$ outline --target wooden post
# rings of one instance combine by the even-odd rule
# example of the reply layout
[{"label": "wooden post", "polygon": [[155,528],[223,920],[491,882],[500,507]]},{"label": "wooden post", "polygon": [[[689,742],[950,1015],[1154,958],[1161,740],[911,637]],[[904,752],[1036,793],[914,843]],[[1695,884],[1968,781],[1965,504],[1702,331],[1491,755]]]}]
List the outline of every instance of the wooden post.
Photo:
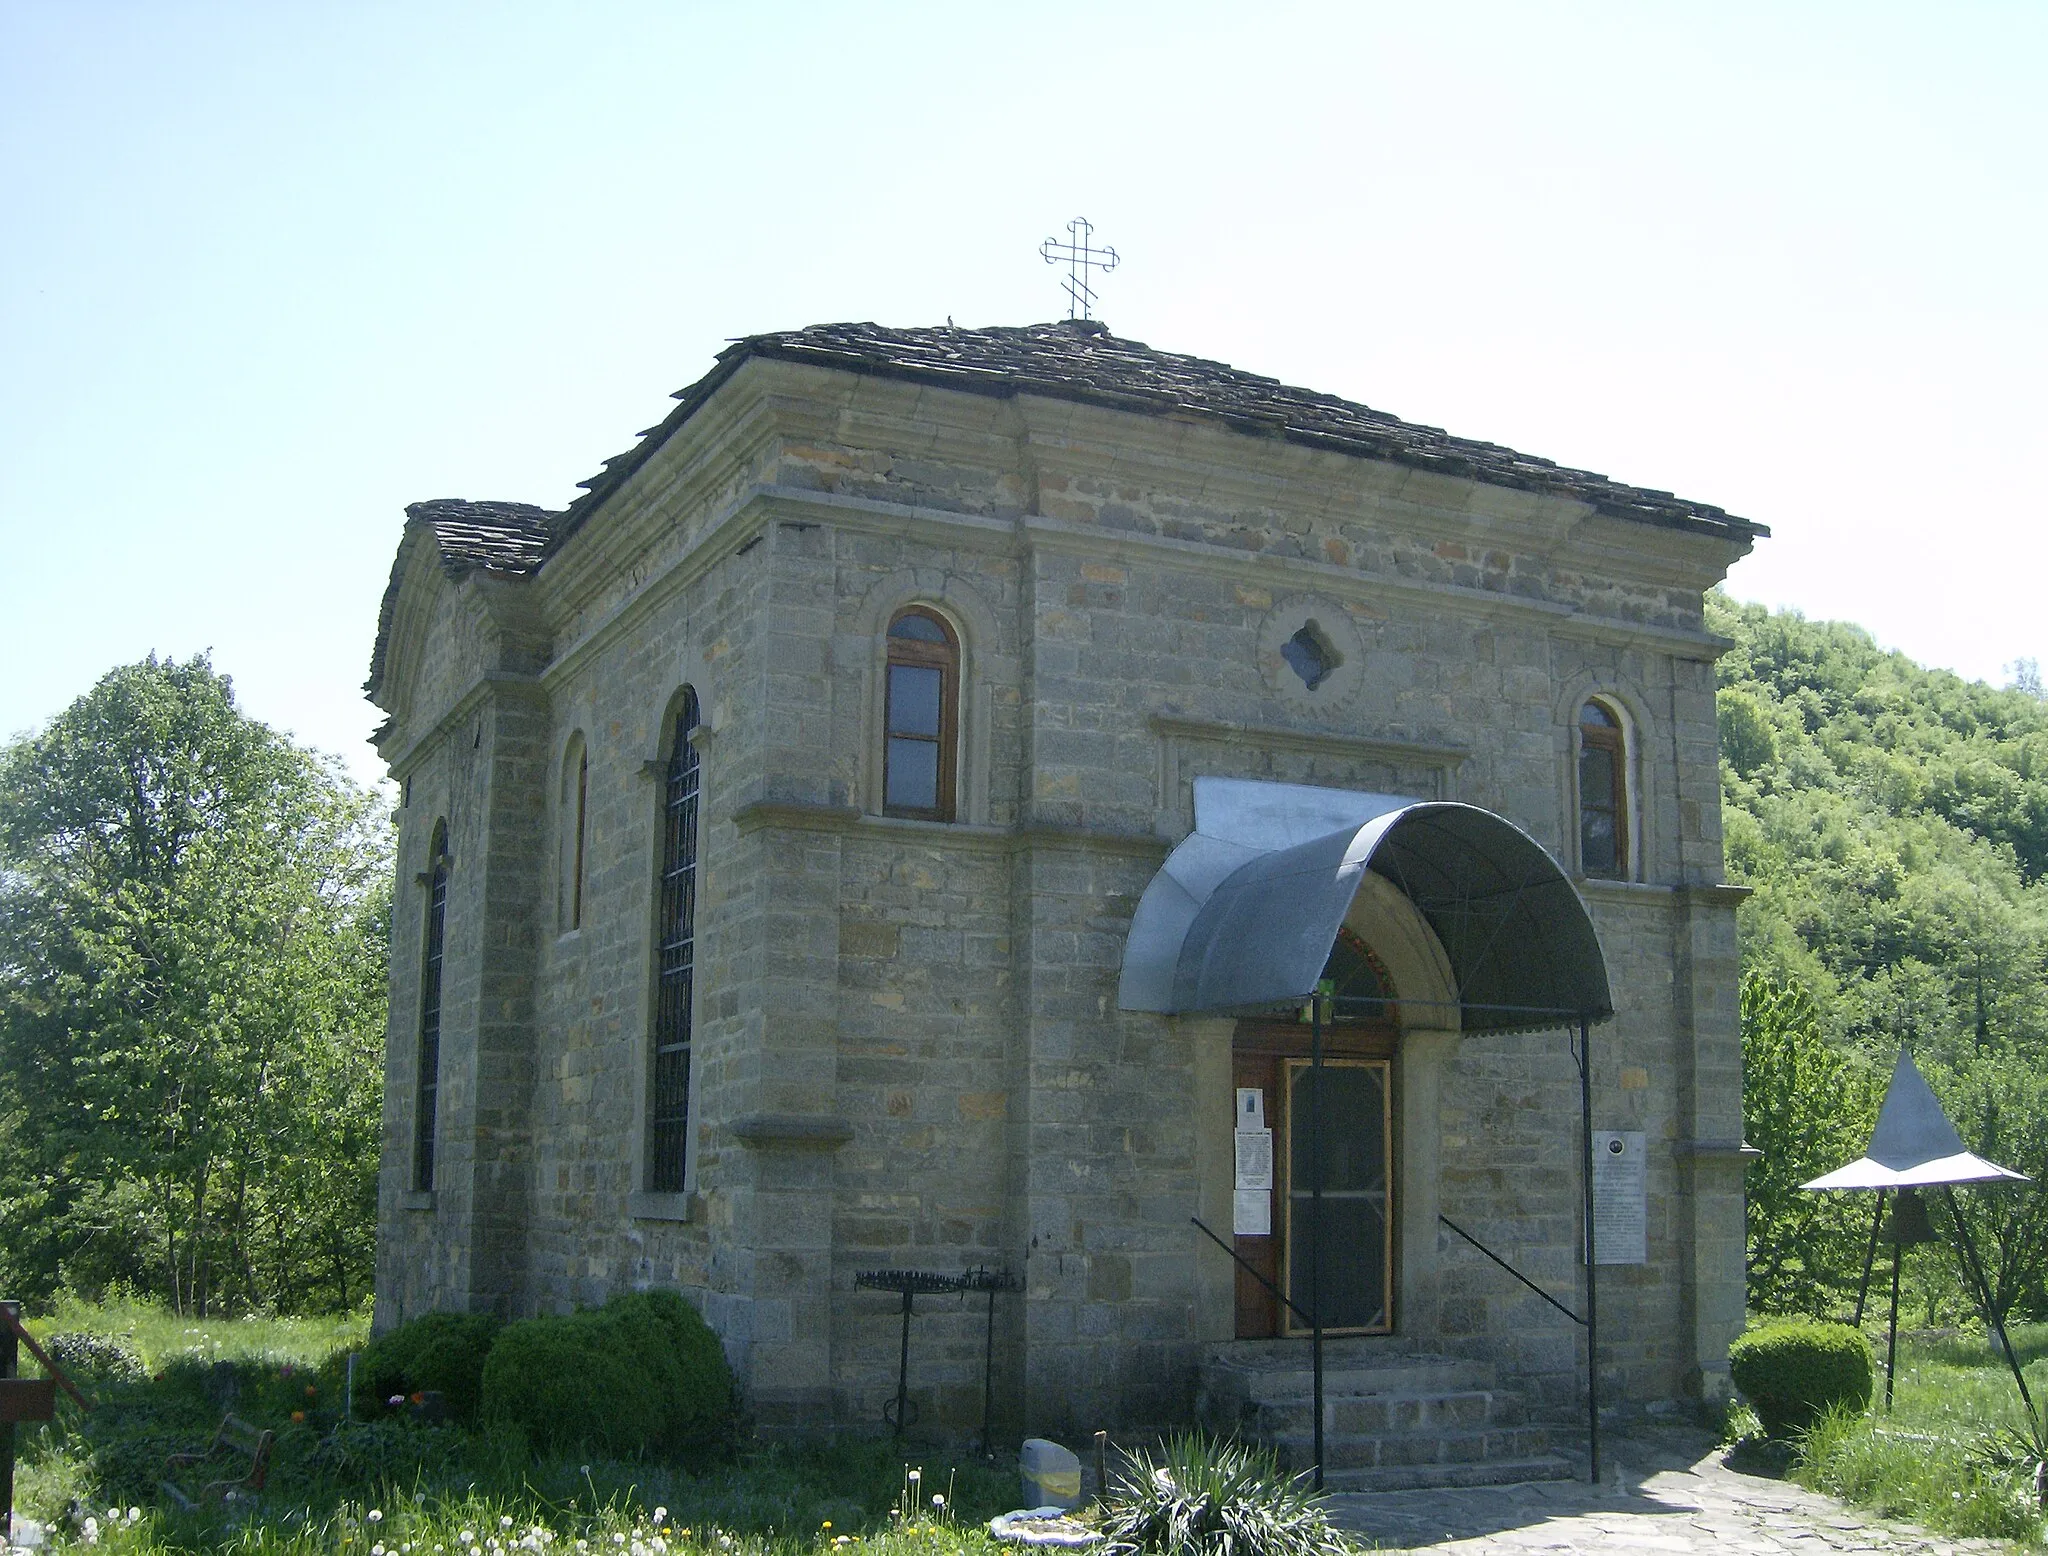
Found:
[{"label": "wooden post", "polygon": [[[0,1541],[12,1544],[12,1505],[16,1442],[16,1428],[12,1418],[0,1423]],[[19,1347],[15,1327],[20,1315],[19,1303],[0,1301],[0,1380],[15,1378],[18,1368]]]}]

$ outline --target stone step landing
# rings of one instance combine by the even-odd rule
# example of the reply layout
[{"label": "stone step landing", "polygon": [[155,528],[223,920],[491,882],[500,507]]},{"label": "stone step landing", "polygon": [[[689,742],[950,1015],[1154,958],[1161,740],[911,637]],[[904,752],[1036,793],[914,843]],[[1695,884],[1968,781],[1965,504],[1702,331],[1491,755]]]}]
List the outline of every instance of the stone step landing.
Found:
[{"label": "stone step landing", "polygon": [[[1473,1486],[1571,1477],[1571,1465],[1552,1450],[1548,1429],[1528,1423],[1519,1395],[1500,1386],[1486,1363],[1410,1352],[1394,1339],[1348,1338],[1326,1342],[1324,1375],[1325,1487],[1334,1490],[1361,1491]],[[1304,1340],[1234,1341],[1209,1348],[1201,1369],[1196,1414],[1206,1430],[1273,1446],[1284,1469],[1301,1470],[1313,1464],[1313,1373],[1309,1342]]]}]

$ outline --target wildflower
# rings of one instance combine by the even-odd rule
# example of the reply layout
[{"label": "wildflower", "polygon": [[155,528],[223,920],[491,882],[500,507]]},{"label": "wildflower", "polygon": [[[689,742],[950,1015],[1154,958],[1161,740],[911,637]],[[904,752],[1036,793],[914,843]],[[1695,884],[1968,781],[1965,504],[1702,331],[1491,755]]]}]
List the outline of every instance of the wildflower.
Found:
[{"label": "wildflower", "polygon": [[424,1391],[416,1391],[410,1397],[411,1402],[415,1405],[422,1405],[424,1402]]},{"label": "wildflower", "polygon": [[934,1494],[931,1499],[932,1507],[942,1512],[946,1504],[945,1497],[941,1494]]},{"label": "wildflower", "polygon": [[308,1398],[312,1398],[317,1397],[318,1390],[316,1386],[308,1384],[305,1389],[305,1393]]},{"label": "wildflower", "polygon": [[373,1508],[365,1515],[367,1521],[373,1524],[381,1522],[384,1516],[380,1509]]},{"label": "wildflower", "polygon": [[425,1500],[425,1495],[424,1491],[416,1491],[414,1494],[414,1501],[416,1505],[423,1505]]},{"label": "wildflower", "polygon": [[141,1508],[132,1505],[127,1509],[126,1522],[131,1525],[139,1522],[142,1516]]},{"label": "wildflower", "polygon": [[824,1530],[830,1530],[833,1526],[831,1520],[825,1520],[820,1527]]},{"label": "wildflower", "polygon": [[99,1532],[99,1524],[97,1518],[89,1517],[85,1520],[81,1533],[84,1543],[89,1544],[98,1544]]},{"label": "wildflower", "polygon": [[499,1522],[500,1529],[509,1529],[513,1527],[514,1520],[508,1515],[501,1515]]},{"label": "wildflower", "polygon": [[305,1412],[302,1410],[295,1410],[290,1413],[290,1419],[293,1424],[302,1424],[305,1420]]},{"label": "wildflower", "polygon": [[477,1538],[474,1530],[464,1529],[458,1533],[458,1540],[465,1545],[473,1544]]},{"label": "wildflower", "polygon": [[370,1552],[370,1556],[386,1556],[386,1547],[380,1542],[373,1545]]},{"label": "wildflower", "polygon": [[665,1506],[657,1506],[652,1515],[653,1523],[658,1526],[665,1521],[668,1511]]},{"label": "wildflower", "polygon": [[391,1407],[395,1408],[404,1404],[406,1398],[401,1394],[394,1394],[388,1398],[387,1404]]}]

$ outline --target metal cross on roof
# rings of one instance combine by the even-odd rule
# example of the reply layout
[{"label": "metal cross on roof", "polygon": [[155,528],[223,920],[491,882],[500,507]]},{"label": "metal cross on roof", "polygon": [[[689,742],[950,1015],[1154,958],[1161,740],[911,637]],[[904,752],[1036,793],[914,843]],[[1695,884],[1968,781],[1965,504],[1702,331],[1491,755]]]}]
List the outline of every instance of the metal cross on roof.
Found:
[{"label": "metal cross on roof", "polygon": [[1069,319],[1089,320],[1096,294],[1087,280],[1087,269],[1094,268],[1107,272],[1117,267],[1120,258],[1113,246],[1094,250],[1089,243],[1093,228],[1086,219],[1078,217],[1068,223],[1069,241],[1063,245],[1050,236],[1041,243],[1041,253],[1047,264],[1068,263],[1069,273],[1062,284],[1069,297]]}]

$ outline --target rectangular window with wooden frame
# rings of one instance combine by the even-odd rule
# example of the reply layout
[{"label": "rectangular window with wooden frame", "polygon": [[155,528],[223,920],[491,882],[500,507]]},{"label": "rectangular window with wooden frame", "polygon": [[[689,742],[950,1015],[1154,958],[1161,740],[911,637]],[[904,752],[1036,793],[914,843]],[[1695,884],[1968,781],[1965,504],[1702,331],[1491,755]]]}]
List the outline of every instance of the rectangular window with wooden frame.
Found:
[{"label": "rectangular window with wooden frame", "polygon": [[884,695],[883,810],[887,815],[946,821],[955,819],[960,645],[952,627],[936,611],[912,606],[896,614],[888,629]]},{"label": "rectangular window with wooden frame", "polygon": [[1578,729],[1579,748],[1578,781],[1580,868],[1586,876],[1611,879],[1630,879],[1630,833],[1625,730],[1618,715],[1598,700],[1588,700],[1581,708]]}]

